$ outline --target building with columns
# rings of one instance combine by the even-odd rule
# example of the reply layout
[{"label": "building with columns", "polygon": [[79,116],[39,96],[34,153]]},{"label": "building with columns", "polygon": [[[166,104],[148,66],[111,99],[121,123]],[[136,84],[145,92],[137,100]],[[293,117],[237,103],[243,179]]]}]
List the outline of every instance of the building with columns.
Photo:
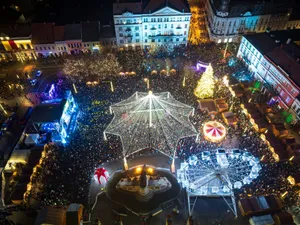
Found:
[{"label": "building with columns", "polygon": [[114,4],[113,9],[115,29],[117,45],[121,48],[135,49],[136,48],[147,48],[165,45],[169,45],[173,46],[178,45],[187,45],[191,14],[187,3],[183,0],[151,0],[146,3],[140,2],[118,2]]},{"label": "building with columns", "polygon": [[253,73],[256,79],[260,80],[264,85],[264,90],[274,94],[273,100],[278,102],[279,106],[293,113],[296,120],[300,120],[300,78],[299,74],[300,68],[300,47],[295,43],[299,43],[300,39],[300,30],[292,30],[290,31],[277,31],[269,33],[252,34],[243,36],[240,45],[237,56],[242,59]]},{"label": "building with columns", "polygon": [[240,0],[205,0],[206,10],[207,14],[206,19],[207,28],[209,33],[210,40],[218,43],[235,42],[239,42],[244,34],[265,32],[267,30],[281,30],[286,28],[288,22],[292,12],[292,0]]}]

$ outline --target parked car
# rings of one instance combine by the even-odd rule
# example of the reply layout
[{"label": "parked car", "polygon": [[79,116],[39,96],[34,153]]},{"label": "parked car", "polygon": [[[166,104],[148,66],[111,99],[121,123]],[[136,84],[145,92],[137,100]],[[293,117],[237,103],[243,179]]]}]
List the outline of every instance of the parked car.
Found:
[{"label": "parked car", "polygon": [[40,70],[39,69],[36,73],[36,77],[40,77],[42,75],[42,71]]},{"label": "parked car", "polygon": [[12,124],[12,119],[8,118],[9,119],[6,119],[3,123],[1,127],[1,131],[4,132],[8,129],[9,129]]},{"label": "parked car", "polygon": [[30,79],[30,83],[33,87],[34,86],[37,84],[37,79],[32,79],[31,81]]},{"label": "parked car", "polygon": [[33,109],[33,107],[28,107],[28,108],[25,114],[21,120],[19,122],[20,125],[22,125],[26,124],[30,117],[32,113]]}]

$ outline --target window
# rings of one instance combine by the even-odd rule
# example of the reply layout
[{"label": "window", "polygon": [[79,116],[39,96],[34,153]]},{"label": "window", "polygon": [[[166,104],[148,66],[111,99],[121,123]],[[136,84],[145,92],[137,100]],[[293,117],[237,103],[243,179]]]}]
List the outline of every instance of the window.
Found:
[{"label": "window", "polygon": [[56,47],[52,46],[52,49],[55,50],[55,48]]},{"label": "window", "polygon": [[282,89],[280,92],[280,93],[281,98],[284,94],[284,91]]},{"label": "window", "polygon": [[156,42],[155,41],[155,39],[152,39],[152,43]]},{"label": "window", "polygon": [[175,25],[171,24],[171,28],[175,27],[173,26]]},{"label": "window", "polygon": [[139,33],[135,33],[137,34],[134,36],[138,37],[139,35]]},{"label": "window", "polygon": [[147,43],[147,41],[149,40],[145,39],[145,43]]},{"label": "window", "polygon": [[146,26],[145,24],[144,29],[147,30],[147,25]]},{"label": "window", "polygon": [[64,50],[66,50],[66,47],[64,47]]},{"label": "window", "polygon": [[136,25],[135,30],[138,31],[139,29],[138,25],[137,27]]},{"label": "window", "polygon": [[158,43],[159,42],[162,40],[158,39]]},{"label": "window", "polygon": [[68,45],[69,49],[71,47],[69,43]]},{"label": "window", "polygon": [[141,41],[138,39],[136,39],[136,43],[139,43]]},{"label": "window", "polygon": [[144,22],[148,22],[148,18],[144,18]]},{"label": "window", "polygon": [[28,43],[27,45],[27,48],[30,49],[31,49],[31,47]]},{"label": "window", "polygon": [[158,29],[161,29],[161,24],[159,24],[158,27]]},{"label": "window", "polygon": [[179,42],[179,38],[176,38],[176,42]]},{"label": "window", "polygon": [[165,24],[165,28],[167,28],[167,24]]},{"label": "window", "polygon": [[116,24],[119,24],[119,20],[116,20]]},{"label": "window", "polygon": [[120,43],[123,44],[125,42],[122,40],[120,40]]},{"label": "window", "polygon": [[187,33],[188,32],[184,31],[184,35],[187,35]]},{"label": "window", "polygon": [[48,50],[51,50],[50,46],[49,48],[48,46]]},{"label": "window", "polygon": [[146,38],[148,36],[146,31],[145,34]]},{"label": "window", "polygon": [[42,47],[40,47],[40,50],[42,50]]},{"label": "window", "polygon": [[119,37],[123,37],[123,33],[121,33],[120,32]]},{"label": "window", "polygon": [[291,100],[292,99],[288,96],[286,99],[286,103],[289,104],[289,103]]},{"label": "window", "polygon": [[188,24],[185,24],[185,28],[189,27],[188,26]]},{"label": "window", "polygon": [[122,31],[122,27],[119,27],[119,31]]},{"label": "window", "polygon": [[167,39],[164,39],[164,42],[167,42]]},{"label": "window", "polygon": [[89,44],[87,44],[87,47],[89,47]]}]

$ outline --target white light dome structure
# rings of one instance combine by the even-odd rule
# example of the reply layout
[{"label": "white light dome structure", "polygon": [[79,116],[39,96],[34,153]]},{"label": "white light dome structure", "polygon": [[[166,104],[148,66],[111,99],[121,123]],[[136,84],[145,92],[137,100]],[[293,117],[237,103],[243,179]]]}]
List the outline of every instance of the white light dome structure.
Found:
[{"label": "white light dome structure", "polygon": [[122,142],[123,154],[124,157],[144,149],[150,148],[155,149],[170,157],[174,157],[177,144],[179,139],[190,136],[196,136],[197,132],[188,117],[195,112],[193,108],[178,101],[168,92],[154,94],[150,91],[149,93],[145,93],[137,92],[127,99],[111,106],[110,111],[115,114],[113,119],[104,132],[104,138],[106,138],[106,134],[110,134],[119,136]]},{"label": "white light dome structure", "polygon": [[248,152],[242,151],[237,149],[233,150],[218,149],[211,152],[205,151],[196,156],[198,159],[196,164],[194,159],[192,164],[187,162],[182,163],[180,168],[177,172],[177,178],[187,190],[189,196],[219,196],[224,197],[226,196],[231,197],[232,205],[224,199],[235,215],[237,215],[235,200],[233,192],[234,188],[240,189],[243,185],[251,183],[259,174],[261,167],[258,160]]}]

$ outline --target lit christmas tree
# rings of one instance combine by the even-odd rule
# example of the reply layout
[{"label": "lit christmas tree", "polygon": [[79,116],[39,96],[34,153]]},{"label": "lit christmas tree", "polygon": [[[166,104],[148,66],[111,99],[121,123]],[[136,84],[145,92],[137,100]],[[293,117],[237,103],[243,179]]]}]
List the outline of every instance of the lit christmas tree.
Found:
[{"label": "lit christmas tree", "polygon": [[210,98],[212,98],[214,93],[214,89],[215,83],[213,73],[213,69],[210,63],[209,65],[206,69],[206,70],[202,75],[199,81],[198,82],[197,86],[194,91],[195,96],[201,99]]}]

